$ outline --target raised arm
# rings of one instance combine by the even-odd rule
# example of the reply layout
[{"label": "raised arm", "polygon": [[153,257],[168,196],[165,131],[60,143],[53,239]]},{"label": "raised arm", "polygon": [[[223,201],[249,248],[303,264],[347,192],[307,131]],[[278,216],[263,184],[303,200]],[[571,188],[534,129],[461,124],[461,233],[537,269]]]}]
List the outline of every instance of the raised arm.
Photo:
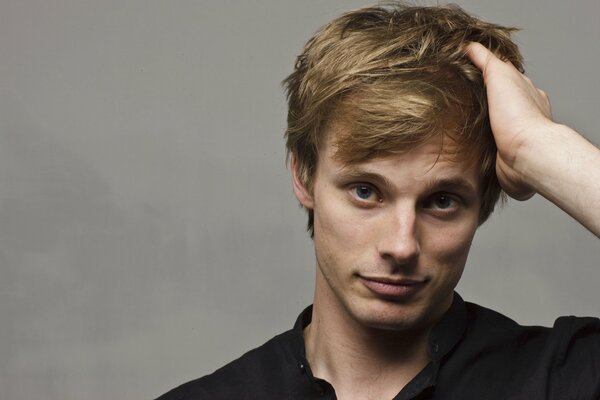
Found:
[{"label": "raised arm", "polygon": [[488,98],[490,121],[498,150],[496,167],[498,177],[503,188],[510,196],[519,200],[527,199],[537,192],[555,204],[573,217],[600,238],[600,150],[572,129],[554,122],[551,116],[549,100],[545,93],[536,87],[529,78],[522,74],[508,62],[504,62],[478,43],[470,43],[466,49],[468,58],[483,72]]}]

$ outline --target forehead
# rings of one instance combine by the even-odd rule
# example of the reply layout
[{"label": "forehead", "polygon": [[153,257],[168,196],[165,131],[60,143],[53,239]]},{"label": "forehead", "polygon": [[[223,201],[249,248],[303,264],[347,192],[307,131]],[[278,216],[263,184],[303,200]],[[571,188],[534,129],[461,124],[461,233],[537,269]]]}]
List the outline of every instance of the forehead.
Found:
[{"label": "forehead", "polygon": [[333,150],[331,154],[336,160],[346,164],[355,164],[389,155],[409,153],[429,142],[438,144],[438,154],[443,155],[449,160],[460,162],[465,160],[472,161],[481,160],[484,150],[473,136],[465,131],[465,126],[457,115],[447,112],[429,116],[435,123],[416,123],[410,121],[389,125],[385,123],[380,124],[372,121],[366,121],[353,113],[354,107],[340,107],[337,113],[333,113],[324,126],[318,145],[318,153]]},{"label": "forehead", "polygon": [[[368,162],[377,159],[384,159],[399,155],[405,155],[413,160],[417,155],[425,161],[425,158],[434,156],[435,161],[444,164],[455,164],[461,167],[470,168],[478,158],[478,149],[473,148],[466,143],[458,143],[453,132],[457,125],[453,123],[447,123],[447,128],[414,135],[407,135],[403,137],[402,133],[393,135],[381,133],[380,137],[362,136],[360,130],[358,133],[349,123],[338,118],[333,118],[326,126],[324,130],[324,139],[319,149],[319,158],[328,157],[341,164],[350,165],[355,165]],[[383,146],[380,142],[384,142]]]},{"label": "forehead", "polygon": [[346,161],[339,153],[338,137],[334,132],[331,132],[320,153],[317,168],[317,175],[327,175],[331,178],[357,179],[364,178],[382,180],[389,184],[399,187],[409,188],[413,185],[423,185],[429,186],[445,183],[462,186],[476,192],[480,192],[480,178],[478,168],[471,158],[460,156],[464,153],[452,138],[443,134],[434,135],[425,141],[406,148],[395,151],[380,152],[369,158],[359,161]]}]

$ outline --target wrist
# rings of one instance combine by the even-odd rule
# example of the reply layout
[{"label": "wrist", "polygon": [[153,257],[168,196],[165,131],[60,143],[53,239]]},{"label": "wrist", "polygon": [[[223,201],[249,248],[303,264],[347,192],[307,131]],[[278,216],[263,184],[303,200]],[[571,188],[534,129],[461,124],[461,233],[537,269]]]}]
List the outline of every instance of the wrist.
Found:
[{"label": "wrist", "polygon": [[564,125],[548,120],[543,124],[537,125],[535,130],[529,130],[522,141],[514,146],[516,147],[512,168],[514,172],[520,181],[525,183],[537,192],[543,193],[546,179],[549,175],[553,175],[552,170],[559,164],[558,160],[563,159],[568,156],[567,144],[579,135],[568,127]]}]

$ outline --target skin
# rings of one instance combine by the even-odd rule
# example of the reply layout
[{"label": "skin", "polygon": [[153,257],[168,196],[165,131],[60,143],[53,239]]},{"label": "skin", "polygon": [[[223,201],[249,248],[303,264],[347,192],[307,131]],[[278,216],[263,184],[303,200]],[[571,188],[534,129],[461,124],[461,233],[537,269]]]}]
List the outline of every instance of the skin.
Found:
[{"label": "skin", "polygon": [[[480,204],[477,168],[466,161],[451,161],[445,152],[453,150],[447,138],[441,155],[439,137],[404,154],[390,155],[355,165],[345,165],[335,159],[335,139],[344,127],[334,123],[327,134],[330,139],[321,153],[311,193],[302,185],[296,173],[296,163],[292,160],[295,193],[303,206],[314,210],[314,239],[317,264],[316,288],[313,309],[313,320],[305,333],[307,355],[315,375],[333,383],[339,398],[391,398],[428,363],[426,340],[430,328],[452,304],[453,291],[461,276],[478,222]],[[360,366],[347,373],[335,366],[356,364],[361,359]],[[395,382],[392,386],[380,385],[382,381]]]},{"label": "skin", "polygon": [[479,43],[470,43],[466,48],[466,54],[474,64],[482,71],[487,91],[490,120],[498,150],[496,167],[499,180],[504,190],[514,199],[525,200],[537,192],[552,202],[569,214],[597,236],[600,237],[600,150],[572,129],[566,126],[556,123],[552,119],[548,96],[534,85],[532,81],[513,67],[509,62],[503,62]]},{"label": "skin", "polygon": [[[295,159],[292,154],[293,188],[303,207],[314,210],[315,244],[317,271],[312,323],[305,329],[306,354],[314,375],[331,383],[339,399],[392,399],[428,362],[426,340],[431,328],[451,304],[453,290],[461,276],[473,236],[476,230],[479,205],[477,176],[472,165],[450,162],[432,141],[406,154],[376,158],[360,165],[346,166],[335,160],[333,141],[340,126],[334,123],[327,134],[330,140],[320,154],[312,192],[306,189],[297,175]],[[491,125],[498,150],[496,170],[501,186],[513,198],[524,200],[538,192],[572,216],[596,235],[600,237],[600,150],[570,128],[552,121],[548,96],[509,63],[501,61],[480,44],[472,43],[465,46],[465,54],[483,73],[488,99]],[[395,279],[410,279],[413,287],[404,292],[388,282]],[[389,283],[381,288],[381,279]]]}]

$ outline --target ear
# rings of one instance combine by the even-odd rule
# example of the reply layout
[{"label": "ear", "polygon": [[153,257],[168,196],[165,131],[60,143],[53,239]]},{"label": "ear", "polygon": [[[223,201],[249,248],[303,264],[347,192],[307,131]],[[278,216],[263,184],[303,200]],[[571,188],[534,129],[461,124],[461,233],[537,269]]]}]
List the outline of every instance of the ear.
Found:
[{"label": "ear", "polygon": [[314,205],[313,197],[311,193],[307,188],[300,177],[297,160],[295,154],[292,153],[290,165],[291,169],[293,190],[298,200],[304,208],[309,209],[313,209]]}]

